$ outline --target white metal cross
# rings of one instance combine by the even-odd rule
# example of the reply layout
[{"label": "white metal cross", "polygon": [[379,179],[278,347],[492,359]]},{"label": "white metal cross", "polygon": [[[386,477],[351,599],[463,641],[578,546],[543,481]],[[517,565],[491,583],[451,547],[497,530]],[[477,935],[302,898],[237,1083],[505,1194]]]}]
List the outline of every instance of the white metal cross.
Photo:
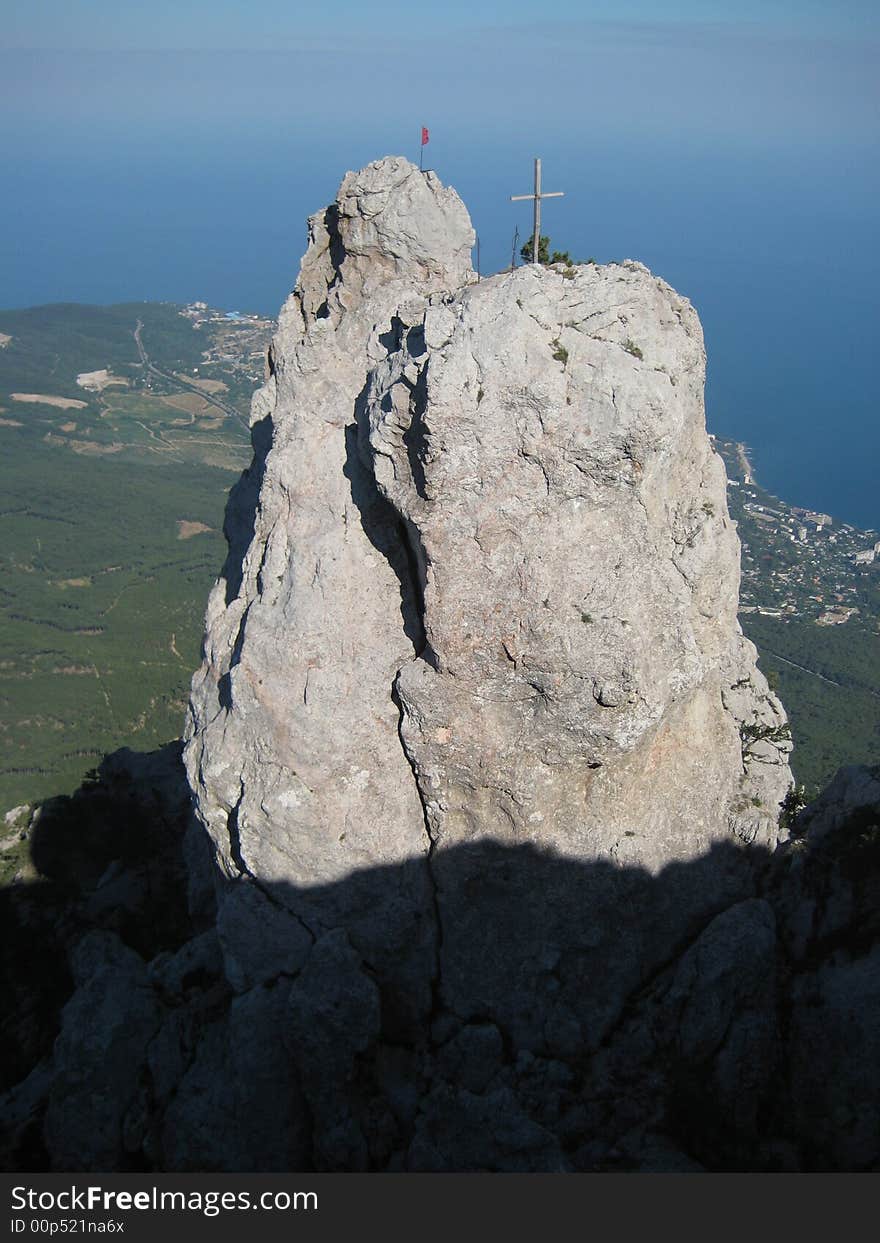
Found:
[{"label": "white metal cross", "polygon": [[539,256],[541,221],[541,202],[543,198],[564,196],[564,192],[541,192],[541,158],[535,158],[535,188],[533,194],[525,195],[511,196],[510,201],[534,200],[533,264],[539,263]]}]

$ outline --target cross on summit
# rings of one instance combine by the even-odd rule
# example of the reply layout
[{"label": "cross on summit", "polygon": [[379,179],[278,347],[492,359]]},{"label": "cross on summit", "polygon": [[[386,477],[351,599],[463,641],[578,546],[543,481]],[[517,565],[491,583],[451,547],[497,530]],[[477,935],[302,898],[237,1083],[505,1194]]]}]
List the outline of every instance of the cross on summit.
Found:
[{"label": "cross on summit", "polygon": [[511,196],[510,201],[534,200],[533,264],[539,264],[539,257],[541,220],[541,202],[543,198],[556,197],[563,197],[565,192],[542,192],[541,185],[541,158],[535,158],[534,181],[534,194]]}]

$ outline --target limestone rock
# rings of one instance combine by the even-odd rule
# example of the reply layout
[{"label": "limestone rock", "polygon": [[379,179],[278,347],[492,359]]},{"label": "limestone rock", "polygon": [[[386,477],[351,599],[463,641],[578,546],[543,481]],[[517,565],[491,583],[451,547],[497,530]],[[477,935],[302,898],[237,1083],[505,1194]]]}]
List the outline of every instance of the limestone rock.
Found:
[{"label": "limestone rock", "polygon": [[350,943],[343,929],[327,934],[316,943],[302,973],[290,990],[287,1015],[287,1040],[315,1121],[315,1148],[319,1169],[363,1170],[369,1168],[368,1133],[350,1099],[357,1057],[366,1052],[377,1038],[381,1028],[379,992]]},{"label": "limestone rock", "polygon": [[425,1110],[409,1153],[408,1170],[420,1172],[453,1172],[463,1166],[469,1170],[516,1172],[564,1172],[569,1166],[554,1136],[528,1116],[510,1089],[501,1087],[483,1096],[477,1096],[462,1088],[456,1089],[443,1086],[435,1089],[425,1103]]},{"label": "limestone rock", "polygon": [[880,945],[876,945],[870,953],[853,961],[827,961],[818,971],[806,973],[796,981],[793,993],[790,1069],[795,1131],[804,1137],[810,1167],[814,1169],[876,1170],[880,1153],[880,1083],[876,1072],[880,1059]]},{"label": "limestone rock", "polygon": [[34,1149],[40,1149],[39,1140],[43,1119],[54,1078],[54,1067],[50,1059],[46,1059],[36,1064],[25,1079],[0,1095],[0,1116],[4,1120],[0,1136],[0,1162],[5,1171],[34,1168],[37,1164],[31,1155]]},{"label": "limestone rock", "polygon": [[[287,1002],[287,990],[279,984],[272,988],[259,987],[235,998],[228,1012],[201,1031],[192,1056],[161,1116],[161,1149],[152,1155],[164,1168],[179,1171],[271,1172],[303,1168],[308,1159],[309,1135],[307,1110],[294,1069],[281,1041]],[[154,1067],[169,1065],[169,1049],[154,1048]]]},{"label": "limestone rock", "polygon": [[806,807],[798,816],[796,826],[799,835],[805,835],[813,845],[828,834],[836,831],[858,817],[865,823],[877,823],[880,818],[880,769],[855,765],[842,767],[819,797]]},{"label": "limestone rock", "polygon": [[759,1136],[759,1115],[767,1097],[776,1056],[776,935],[774,913],[768,902],[756,899],[740,903],[717,916],[680,962],[665,1001],[667,1025],[675,1044],[675,1055],[682,1070],[686,1067],[687,1089],[679,1070],[679,1096],[689,1089],[692,1108],[697,1109],[706,1101],[711,1101],[711,1127],[736,1137],[739,1144],[755,1143]]},{"label": "limestone rock", "polygon": [[[778,803],[790,783],[785,759],[767,738],[785,718],[754,666],[754,649],[744,643],[736,621],[740,549],[726,510],[724,470],[705,433],[702,406],[704,353],[699,321],[690,305],[638,263],[559,270],[530,266],[486,280],[424,313],[422,329],[400,330],[397,348],[374,370],[360,427],[362,458],[404,521],[422,576],[426,652],[402,666],[396,685],[402,708],[401,734],[427,804],[432,838],[441,845],[483,837],[540,843],[572,856],[637,861],[655,871],[671,858],[692,857],[739,825],[746,807],[754,826],[747,839],[775,843]],[[745,722],[753,721],[759,751],[744,745]],[[755,781],[756,761],[773,762],[769,780]]]},{"label": "limestone rock", "polygon": [[73,958],[74,977],[80,985],[63,1012],[62,1028],[54,1047],[54,1077],[45,1121],[46,1141],[56,1170],[106,1170],[124,1167],[126,1153],[140,1148],[140,1136],[133,1140],[131,1130],[133,1117],[141,1108],[141,1078],[146,1062],[147,1046],[158,1027],[161,1015],[150,985],[144,961],[111,933],[91,932],[79,943]]},{"label": "limestone rock", "polygon": [[176,953],[160,953],[149,963],[149,974],[152,982],[166,998],[172,1001],[179,1001],[185,997],[189,988],[207,978],[220,977],[224,965],[217,933],[213,928],[185,942]]},{"label": "limestone rock", "polygon": [[[401,735],[425,807],[442,928],[441,973],[444,1000],[462,1017],[480,1013],[512,1030],[526,1047],[563,1053],[599,1042],[630,992],[696,922],[749,891],[729,887],[729,869],[707,868],[702,891],[691,885],[642,938],[618,912],[638,900],[638,875],[613,876],[614,869],[636,866],[656,875],[673,861],[695,860],[731,839],[775,846],[780,802],[791,783],[784,712],[767,686],[738,627],[739,545],[727,513],[724,470],[705,433],[702,402],[705,359],[700,324],[690,304],[637,263],[556,270],[530,266],[471,285],[453,299],[432,299],[420,323],[401,322],[386,359],[373,368],[358,429],[362,461],[404,523],[424,618],[424,649],[402,665],[395,681]],[[493,899],[481,850],[470,873],[444,871],[444,851],[488,842],[519,849],[525,842],[562,858],[611,866],[593,871],[586,901],[572,874],[558,876],[558,890],[535,897],[524,858],[505,860],[503,900]],[[548,942],[562,961],[556,998],[545,997],[540,956]]]},{"label": "limestone rock", "polygon": [[259,984],[270,982],[282,973],[292,976],[299,971],[306,959],[314,939],[306,927],[281,905],[273,902],[245,878],[227,887],[221,897],[217,922],[217,933],[222,952],[226,976],[235,991],[244,992]]},{"label": "limestone rock", "polygon": [[[402,159],[386,159],[344,179],[336,203],[310,221],[310,246],[271,350],[271,378],[254,400],[255,460],[228,512],[230,559],[208,605],[205,663],[194,679],[186,759],[197,807],[227,875],[250,874],[317,936],[339,924],[386,979],[406,980],[412,1010],[424,1012],[437,932],[427,868],[409,868],[406,888],[379,921],[365,869],[420,858],[462,842],[530,842],[570,857],[659,869],[731,837],[773,844],[778,804],[790,782],[781,712],[737,626],[738,542],[726,510],[723,466],[705,434],[702,405],[704,353],[699,321],[690,304],[637,262],[563,270],[528,267],[476,283],[468,259],[473,232],[459,197]],[[340,907],[340,878],[362,874]],[[440,896],[452,922],[458,917],[455,895]]]},{"label": "limestone rock", "polygon": [[681,959],[665,1002],[674,1015],[672,1024],[682,1057],[687,1060],[704,1061],[714,1056],[729,1037],[732,1020],[745,1002],[759,1010],[768,1009],[763,993],[774,985],[775,923],[772,908],[765,900],[753,899],[730,908],[714,919],[696,942]]},{"label": "limestone rock", "polygon": [[272,376],[254,401],[256,460],[226,519],[231,559],[208,604],[206,661],[194,681],[186,757],[199,815],[211,834],[226,874],[248,873],[276,888],[316,936],[343,921],[360,948],[374,957],[378,935],[388,962],[390,938],[400,947],[394,968],[416,1010],[426,1007],[425,964],[433,958],[433,928],[421,916],[427,905],[425,869],[409,871],[411,885],[375,924],[376,895],[368,884],[340,911],[331,883],[369,866],[425,857],[429,846],[418,792],[398,736],[399,713],[391,692],[397,671],[413,650],[420,623],[398,516],[381,497],[357,454],[356,423],[369,368],[387,355],[386,338],[402,305],[420,306],[430,293],[454,291],[474,278],[469,257],[474,234],[459,196],[402,159],[386,159],[344,179],[336,203],[310,220],[310,242],[296,289],[283,309],[272,351]]}]

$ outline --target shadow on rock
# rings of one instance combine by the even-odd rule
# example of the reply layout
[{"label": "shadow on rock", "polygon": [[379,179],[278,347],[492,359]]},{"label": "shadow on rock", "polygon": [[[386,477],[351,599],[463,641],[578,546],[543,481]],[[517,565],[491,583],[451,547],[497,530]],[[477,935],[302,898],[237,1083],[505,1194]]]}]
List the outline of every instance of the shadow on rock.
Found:
[{"label": "shadow on rock", "polygon": [[[425,882],[424,857],[309,890],[213,877],[204,838],[192,825],[178,748],[148,758],[117,752],[73,799],[47,805],[34,836],[32,851],[51,881],[2,894],[6,994],[19,1000],[4,1029],[6,1168],[73,1170],[869,1170],[880,1161],[880,967],[876,903],[880,859],[877,817],[863,808],[829,827],[814,847],[802,838],[774,854],[730,845],[652,876],[639,868],[571,861],[525,845],[513,848],[486,841],[434,853],[423,919],[439,921],[424,988],[395,973],[399,944],[376,937],[384,917],[398,937],[395,903]],[[364,882],[377,898],[368,935],[361,922]]]}]

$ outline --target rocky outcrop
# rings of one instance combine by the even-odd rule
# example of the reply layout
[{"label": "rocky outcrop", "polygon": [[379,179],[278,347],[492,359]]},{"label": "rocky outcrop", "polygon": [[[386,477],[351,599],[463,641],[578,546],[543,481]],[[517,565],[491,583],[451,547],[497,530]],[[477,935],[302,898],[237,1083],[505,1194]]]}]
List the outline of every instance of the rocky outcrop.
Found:
[{"label": "rocky outcrop", "polygon": [[360,453],[405,524],[422,576],[425,649],[401,668],[395,686],[402,708],[402,737],[428,808],[431,838],[441,845],[481,837],[533,841],[574,857],[615,858],[656,868],[673,858],[692,857],[732,830],[747,839],[775,843],[778,804],[790,781],[780,751],[768,738],[785,721],[736,625],[740,549],[726,509],[724,469],[705,435],[702,401],[705,358],[698,319],[689,304],[638,264],[549,269],[530,266],[489,279],[398,324],[397,348],[371,373]]},{"label": "rocky outcrop", "polygon": [[[784,717],[736,623],[739,545],[726,508],[724,471],[705,434],[702,400],[705,358],[699,322],[688,302],[638,264],[523,269],[477,282],[467,258],[474,234],[458,196],[402,160],[384,160],[344,179],[336,204],[310,221],[310,246],[272,348],[272,376],[254,401],[256,458],[227,515],[231,559],[209,602],[205,661],[194,681],[186,757],[197,808],[231,884],[219,892],[221,929],[233,922],[240,956],[261,956],[270,916],[249,921],[260,942],[249,952],[241,898],[268,892],[292,914],[294,957],[339,926],[373,972],[398,1023],[419,1022],[439,1003],[462,1018],[482,1012],[537,1047],[547,1022],[528,1016],[546,1005],[534,982],[556,912],[565,912],[567,942],[551,952],[586,955],[603,981],[601,1006],[582,980],[559,1023],[567,1043],[598,1040],[626,997],[699,923],[749,886],[735,862],[669,905],[649,938],[621,936],[620,908],[634,898],[610,880],[574,913],[566,884],[536,910],[527,869],[495,911],[479,875],[445,874],[443,852],[486,842],[534,847],[573,860],[658,870],[729,841],[775,845],[779,804],[790,783]],[[489,923],[513,985],[490,997],[485,976],[497,964],[470,951]],[[393,904],[378,900],[370,869],[415,860]],[[506,900],[518,882],[526,887],[514,905]]]},{"label": "rocky outcrop", "polygon": [[[302,887],[325,886],[373,865],[398,863],[424,854],[427,847],[421,802],[398,736],[399,711],[390,694],[393,678],[420,638],[419,609],[398,514],[381,497],[358,455],[356,425],[370,368],[386,357],[392,321],[401,304],[446,294],[474,279],[469,257],[474,234],[459,196],[403,160],[384,160],[344,179],[336,204],[310,220],[310,242],[296,289],[282,311],[271,357],[272,376],[253,402],[258,455],[228,515],[230,562],[208,605],[206,660],[194,683],[187,761],[200,815],[213,839],[225,873]],[[320,901],[301,897],[296,913],[312,938],[343,922],[357,945],[399,981],[420,1011],[428,1004],[427,966],[436,954],[426,876],[412,874],[412,889],[380,913],[368,879],[353,905],[340,912],[326,889]]]},{"label": "rocky outcrop", "polygon": [[[124,866],[83,873],[71,940],[72,991],[58,1008],[55,1046],[7,1098],[20,1152],[39,1133],[50,1164],[175,1169],[524,1170],[866,1167],[879,1158],[867,1136],[875,1100],[855,1069],[840,1098],[854,1139],[832,1127],[813,1139],[815,1113],[837,1103],[825,1065],[793,1057],[792,1034],[848,1019],[867,1055],[878,1030],[875,1000],[851,1018],[857,990],[876,998],[863,881],[847,890],[837,875],[852,818],[827,812],[827,842],[787,844],[777,816],[790,782],[786,720],[736,622],[739,544],[726,510],[724,471],[705,434],[702,399],[705,352],[692,306],[638,263],[521,269],[478,282],[468,262],[473,233],[463,204],[432,175],[394,158],[345,177],[335,204],[310,220],[310,246],[271,350],[269,380],[253,401],[254,462],[229,499],[227,563],[208,604],[204,662],[194,679],[184,755],[197,821],[177,810],[192,920],[184,934],[136,941],[137,920],[114,920],[100,893],[109,884],[137,913],[145,899]],[[853,778],[859,799],[874,787]]]},{"label": "rocky outcrop", "polygon": [[[120,922],[97,895],[103,878],[76,872],[62,893],[54,881],[0,892],[4,980],[19,1004],[4,1020],[6,1093],[0,1098],[4,1168],[74,1170],[494,1169],[505,1170],[869,1170],[880,1164],[877,1056],[880,1016],[877,976],[880,803],[859,803],[826,832],[809,834],[810,809],[778,851],[748,849],[753,896],[729,902],[638,987],[598,1040],[587,1046],[569,1015],[577,1010],[576,984],[590,986],[588,953],[556,948],[578,940],[577,910],[614,878],[639,896],[638,907],[621,909],[616,926],[620,939],[651,937],[653,912],[705,881],[706,868],[722,872],[742,847],[717,846],[706,860],[669,866],[656,874],[603,864],[584,865],[520,846],[451,847],[441,855],[447,889],[465,878],[492,916],[520,903],[524,885],[507,886],[509,879],[528,875],[534,895],[570,893],[568,912],[551,912],[538,895],[520,917],[527,923],[540,913],[548,928],[532,927],[543,955],[530,990],[519,994],[520,1027],[476,1012],[464,1020],[439,1005],[423,1026],[404,1033],[387,1007],[376,976],[341,927],[319,937],[301,965],[277,957],[284,939],[281,918],[267,927],[265,967],[224,950],[216,927],[177,923],[177,946],[163,913],[174,895],[188,826],[170,753],[142,765],[131,753],[103,766],[100,781],[54,811],[55,862],[67,851],[76,860],[75,829],[91,818],[86,803],[103,808],[107,850],[114,834],[122,851],[112,870],[118,881],[138,874],[144,863],[125,850],[133,787],[156,819],[143,821],[142,849],[165,868],[167,885],[132,886],[143,904]],[[513,986],[489,925],[472,953],[493,960],[482,976],[496,997]],[[410,863],[377,871],[372,883],[388,904],[408,887]],[[866,789],[876,772],[849,772],[845,787]],[[270,888],[259,911],[285,912]],[[477,853],[485,880],[482,892],[473,888]],[[603,993],[591,986],[596,1020],[601,1020]],[[531,1011],[543,1037],[537,1044],[524,1017]],[[606,956],[610,998],[620,979]],[[161,793],[142,778],[163,770]],[[35,1031],[36,1002],[42,1007],[42,1030]]]},{"label": "rocky outcrop", "polygon": [[336,204],[310,222],[310,247],[272,349],[272,376],[253,404],[260,445],[249,478],[251,509],[229,512],[231,560],[209,603],[205,662],[194,683],[187,760],[198,808],[229,874],[312,885],[454,842],[486,837],[543,844],[576,858],[608,858],[658,867],[670,859],[692,857],[732,831],[745,839],[774,843],[778,805],[788,785],[782,715],[737,627],[738,543],[726,511],[724,468],[706,438],[702,408],[704,354],[699,322],[690,305],[638,263],[553,270],[531,266],[475,284],[468,258],[473,232],[458,196],[402,160],[386,160],[345,178]]}]

